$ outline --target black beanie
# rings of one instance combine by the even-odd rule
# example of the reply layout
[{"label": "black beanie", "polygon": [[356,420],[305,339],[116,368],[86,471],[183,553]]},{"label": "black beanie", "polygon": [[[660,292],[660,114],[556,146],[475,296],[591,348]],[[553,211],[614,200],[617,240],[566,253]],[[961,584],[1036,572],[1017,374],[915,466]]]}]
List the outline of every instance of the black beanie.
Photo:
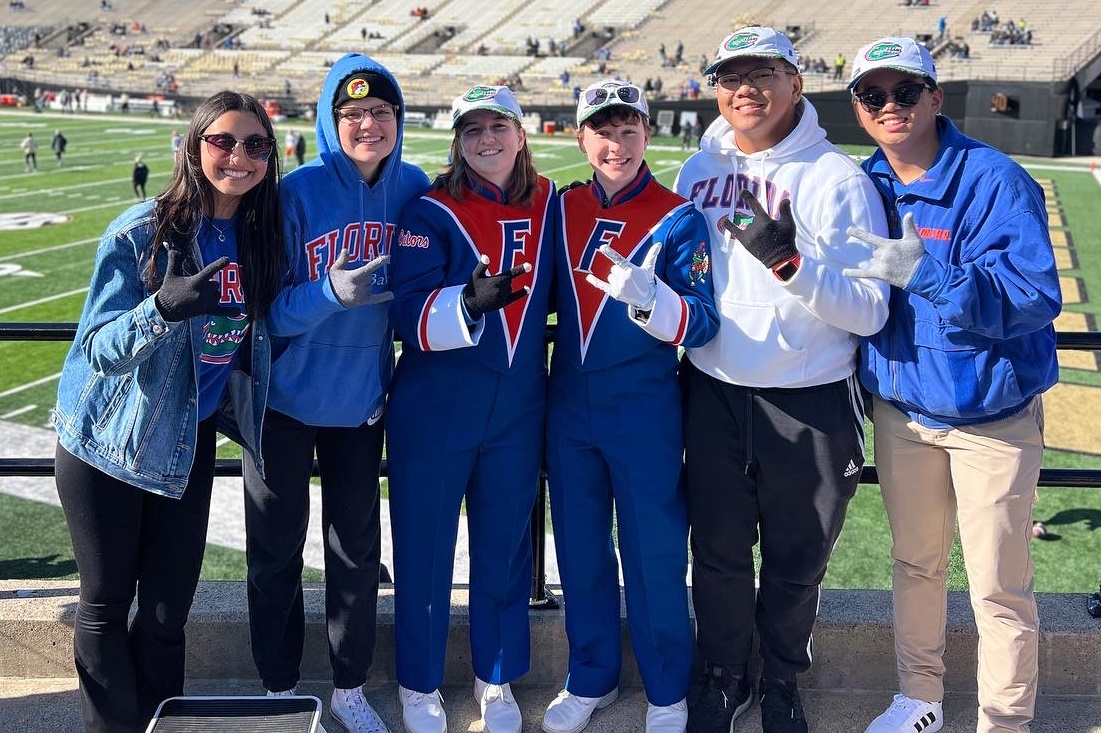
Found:
[{"label": "black beanie", "polygon": [[345,77],[338,86],[333,107],[337,109],[351,101],[372,97],[378,98],[400,108],[401,102],[398,92],[394,84],[384,75],[369,71],[357,71]]}]

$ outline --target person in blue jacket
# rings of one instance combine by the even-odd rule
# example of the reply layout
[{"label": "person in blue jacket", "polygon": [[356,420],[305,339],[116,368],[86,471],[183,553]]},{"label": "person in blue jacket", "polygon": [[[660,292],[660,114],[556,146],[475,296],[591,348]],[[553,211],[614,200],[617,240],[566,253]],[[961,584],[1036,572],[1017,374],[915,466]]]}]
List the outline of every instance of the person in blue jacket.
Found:
[{"label": "person in blue jacket", "polygon": [[310,480],[315,453],[320,472],[325,566],[325,609],[334,688],[331,714],[354,733],[386,730],[360,690],[373,658],[381,551],[379,477],[383,440],[385,395],[393,364],[393,336],[388,317],[389,287],[386,266],[397,219],[405,205],[428,188],[427,176],[418,168],[401,160],[403,100],[396,80],[388,70],[366,55],[347,54],[331,66],[316,108],[318,157],[286,174],[281,187],[291,281],[272,306],[273,364],[262,451],[267,466],[266,479],[250,461],[245,464],[248,595],[253,656],[264,685],[270,694],[293,694],[298,681],[305,634],[301,575],[310,501]]},{"label": "person in blue jacket", "polygon": [[872,255],[845,273],[891,283],[890,314],[883,330],[863,341],[860,380],[874,397],[875,461],[894,542],[894,622],[900,694],[867,729],[868,733],[936,732],[942,725],[947,566],[957,521],[980,643],[978,662],[978,733],[1027,731],[1034,714],[1038,674],[1038,620],[1029,547],[1034,494],[1044,452],[1042,394],[1059,380],[1053,321],[1061,310],[1061,297],[1042,190],[1022,168],[997,150],[964,135],[941,112],[944,97],[930,53],[912,39],[887,37],[864,46],[855,60],[850,88],[858,122],[880,148],[862,164],[885,200],[892,240],[854,229],[850,232],[873,247]]},{"label": "person in blue jacket", "polygon": [[577,140],[594,171],[592,181],[568,187],[561,195],[562,231],[556,254],[558,327],[550,375],[546,460],[557,554],[565,603],[570,666],[564,688],[546,710],[542,725],[549,733],[576,733],[586,726],[593,712],[616,700],[621,663],[620,598],[617,561],[612,535],[614,506],[631,639],[649,704],[645,724],[646,733],[684,733],[688,715],[686,699],[694,650],[686,587],[688,533],[687,506],[681,475],[683,450],[681,395],[677,380],[678,346],[702,346],[719,331],[710,267],[710,238],[704,218],[688,200],[657,183],[643,158],[650,135],[648,104],[638,86],[612,80],[594,83],[582,92],[577,109]]},{"label": "person in blue jacket", "polygon": [[[87,298],[72,346],[62,368],[53,422],[58,434],[55,481],[69,528],[81,584],[73,643],[85,730],[91,733],[137,733],[145,731],[160,701],[184,692],[185,625],[200,575],[214,472],[216,427],[252,451],[258,449],[270,366],[264,319],[285,272],[273,128],[260,103],[248,95],[224,90],[199,104],[186,134],[169,188],[156,199],[132,206],[111,223],[100,241]],[[137,604],[132,622],[127,619],[136,594]]]},{"label": "person in blue jacket", "polygon": [[443,680],[457,527],[464,498],[470,545],[469,603],[471,659],[484,730],[490,733],[519,733],[523,722],[509,683],[527,672],[530,662],[528,603],[532,570],[530,522],[542,459],[546,383],[544,335],[549,303],[557,197],[552,182],[537,174],[522,124],[523,112],[507,86],[476,86],[452,101],[454,133],[448,167],[425,196],[407,206],[392,256],[392,319],[403,344],[391,391],[388,442],[390,502],[394,547],[396,669],[405,730],[414,733],[443,733],[448,728],[438,689]]}]

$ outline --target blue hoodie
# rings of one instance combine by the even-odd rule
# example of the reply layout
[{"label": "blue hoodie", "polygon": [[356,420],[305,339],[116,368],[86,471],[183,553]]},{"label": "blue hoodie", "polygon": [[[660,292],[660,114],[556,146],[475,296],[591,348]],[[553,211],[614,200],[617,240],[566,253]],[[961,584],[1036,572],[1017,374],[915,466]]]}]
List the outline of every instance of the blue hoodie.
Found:
[{"label": "blue hoodie", "polygon": [[[400,87],[387,69],[366,55],[350,53],[337,60],[328,73],[317,105],[316,128],[318,157],[288,173],[280,183],[290,264],[290,282],[272,306],[268,325],[274,338],[269,407],[312,426],[355,427],[381,411],[393,366],[393,334],[388,318],[388,303],[345,309],[335,297],[327,271],[342,250],[350,249],[350,268],[389,252],[396,221],[407,203],[427,191],[429,181],[420,168],[401,161],[404,102],[398,122],[395,149],[384,161],[375,184],[369,185],[340,145],[333,109],[339,82],[354,71],[370,71],[386,76],[400,92]],[[389,288],[386,271],[379,271],[375,288],[381,293]]]},{"label": "blue hoodie", "polygon": [[901,216],[910,212],[927,249],[905,289],[891,288],[889,320],[879,333],[864,339],[859,379],[870,392],[888,401],[922,425],[936,429],[1000,420],[1024,409],[1032,398],[1058,382],[1054,320],[1061,310],[1061,295],[1042,190],[1021,167],[999,151],[960,133],[948,118],[938,118],[940,146],[931,168],[919,179],[905,186],[896,177],[881,150],[862,164],[886,202],[892,237],[899,237]]}]

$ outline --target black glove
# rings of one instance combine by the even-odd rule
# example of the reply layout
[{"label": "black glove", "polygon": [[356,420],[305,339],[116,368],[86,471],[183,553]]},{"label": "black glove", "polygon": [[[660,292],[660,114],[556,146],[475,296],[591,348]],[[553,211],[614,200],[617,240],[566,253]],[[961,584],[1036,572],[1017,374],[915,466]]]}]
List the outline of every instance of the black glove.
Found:
[{"label": "black glove", "polygon": [[220,304],[221,286],[216,280],[212,279],[214,274],[226,267],[230,259],[225,256],[208,265],[195,275],[185,275],[183,271],[183,256],[177,250],[169,249],[167,267],[162,285],[155,295],[155,304],[162,317],[167,321],[172,322],[182,321],[194,316],[203,315],[235,315],[240,313],[240,308]]},{"label": "black glove", "polygon": [[747,190],[743,190],[741,196],[755,214],[753,220],[744,230],[740,229],[728,219],[724,219],[723,226],[736,239],[755,257],[767,267],[771,268],[777,264],[794,257],[797,253],[795,242],[796,229],[791,211],[790,200],[786,199],[780,203],[779,220],[773,220],[755,197]]},{"label": "black glove", "polygon": [[484,313],[500,309],[528,294],[530,289],[526,286],[516,291],[512,291],[512,279],[531,270],[531,265],[527,263],[514,267],[507,271],[495,276],[487,276],[489,257],[483,254],[462,292],[463,303],[470,318],[477,322]]}]

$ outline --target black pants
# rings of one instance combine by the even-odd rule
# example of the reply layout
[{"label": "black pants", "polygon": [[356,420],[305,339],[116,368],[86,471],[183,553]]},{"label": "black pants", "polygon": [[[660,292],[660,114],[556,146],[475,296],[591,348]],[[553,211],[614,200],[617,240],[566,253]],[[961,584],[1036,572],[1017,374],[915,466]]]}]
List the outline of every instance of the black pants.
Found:
[{"label": "black pants", "polygon": [[[185,494],[178,500],[143,491],[99,471],[60,447],[56,450],[56,483],[70,532],[80,580],[74,644],[85,731],[89,733],[139,733],[145,730],[160,701],[183,693],[185,665],[185,625],[197,586],[205,547],[215,456],[214,419],[200,423],[195,456]],[[136,593],[137,610],[128,627],[128,614]]]},{"label": "black pants", "polygon": [[325,601],[330,657],[335,687],[352,688],[364,683],[374,652],[381,551],[378,478],[383,444],[383,421],[353,428],[311,427],[277,411],[267,410],[261,443],[267,479],[261,478],[247,455],[244,463],[248,596],[253,657],[266,690],[284,691],[297,685],[304,641],[304,614],[301,578],[304,545],[309,516],[309,487],[315,448],[321,476],[323,534],[325,541]]},{"label": "black pants", "polygon": [[[764,676],[792,680],[811,665],[811,634],[817,612],[819,590],[834,543],[840,534],[848,502],[855,492],[863,460],[863,405],[854,378],[819,386],[789,389],[746,388],[722,382],[700,372],[686,358],[681,361],[685,404],[686,484],[691,532],[693,600],[697,623],[697,651],[704,660],[732,667],[738,674],[747,671],[754,625],[759,633]],[[760,540],[761,557],[759,589],[755,595],[752,548]]]}]

